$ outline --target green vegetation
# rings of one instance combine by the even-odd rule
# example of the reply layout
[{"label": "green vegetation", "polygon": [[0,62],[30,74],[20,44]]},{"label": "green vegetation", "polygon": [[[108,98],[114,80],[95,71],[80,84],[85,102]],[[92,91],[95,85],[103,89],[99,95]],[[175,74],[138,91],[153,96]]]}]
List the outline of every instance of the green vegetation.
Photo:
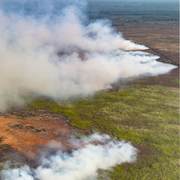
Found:
[{"label": "green vegetation", "polygon": [[179,79],[171,79],[170,81],[173,83],[178,84],[179,84]]},{"label": "green vegetation", "polygon": [[47,109],[53,112],[59,113],[67,117],[70,121],[70,125],[83,129],[91,129],[92,132],[97,131],[101,133],[106,133],[120,140],[123,139],[127,141],[131,141],[134,146],[141,150],[136,163],[131,164],[125,163],[113,169],[116,170],[110,173],[113,180],[125,179],[140,180],[148,180],[152,179],[161,180],[163,179],[174,180],[178,179],[179,175],[179,168],[178,164],[179,152],[179,109],[178,96],[179,88],[174,88],[155,86],[146,86],[136,85],[134,88],[122,89],[116,92],[100,92],[91,99],[90,98],[75,102],[62,104],[58,105],[52,101],[48,101],[44,99],[35,100],[29,104],[28,109]]},{"label": "green vegetation", "polygon": [[4,165],[0,164],[0,171],[5,169]]}]

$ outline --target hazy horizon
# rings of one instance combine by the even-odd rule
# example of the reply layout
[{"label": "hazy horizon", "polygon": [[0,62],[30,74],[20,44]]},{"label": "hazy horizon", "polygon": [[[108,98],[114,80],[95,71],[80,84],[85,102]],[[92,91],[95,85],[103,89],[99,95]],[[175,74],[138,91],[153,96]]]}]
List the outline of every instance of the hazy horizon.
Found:
[{"label": "hazy horizon", "polygon": [[103,1],[101,2],[105,1],[108,2],[106,1],[110,1],[113,2],[111,1],[122,2],[132,2],[130,1],[137,2],[145,2],[143,3],[148,2],[154,3],[159,2],[174,2],[179,3],[179,0],[86,0],[89,1],[97,1],[95,2],[99,1]]}]

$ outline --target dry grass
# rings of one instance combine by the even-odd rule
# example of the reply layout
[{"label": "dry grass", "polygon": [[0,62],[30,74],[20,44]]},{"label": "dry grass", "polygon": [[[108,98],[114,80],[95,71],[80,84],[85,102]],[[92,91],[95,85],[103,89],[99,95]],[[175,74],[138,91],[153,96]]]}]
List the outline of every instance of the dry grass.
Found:
[{"label": "dry grass", "polygon": [[57,112],[66,116],[71,120],[70,124],[81,129],[91,129],[92,132],[97,131],[115,136],[119,140],[123,139],[127,141],[131,141],[133,145],[139,147],[137,148],[143,152],[139,155],[137,162],[133,164],[125,164],[118,167],[113,172],[109,172],[113,180],[126,179],[136,180],[145,179],[145,180],[152,179],[163,180],[161,179],[175,180],[179,177],[178,169],[179,135],[179,117],[178,88],[172,88],[156,86],[142,86],[138,85],[136,87],[109,93],[105,92],[101,92],[94,96],[94,98],[90,98],[77,102],[58,105],[53,102],[51,102],[44,100],[36,100],[29,105],[29,109],[39,109],[43,108],[48,109],[53,112]]}]

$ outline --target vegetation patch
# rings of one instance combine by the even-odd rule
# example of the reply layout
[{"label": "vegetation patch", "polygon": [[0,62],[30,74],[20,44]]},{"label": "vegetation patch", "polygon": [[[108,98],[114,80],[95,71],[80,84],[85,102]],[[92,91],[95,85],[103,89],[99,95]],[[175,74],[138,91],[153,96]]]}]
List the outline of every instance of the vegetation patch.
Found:
[{"label": "vegetation patch", "polygon": [[173,83],[178,84],[179,84],[179,79],[171,79],[170,81]]},{"label": "vegetation patch", "polygon": [[28,107],[30,109],[47,109],[52,112],[56,112],[65,116],[70,120],[70,125],[82,129],[89,129],[93,132],[98,131],[101,133],[105,133],[117,138],[119,140],[124,140],[129,141],[138,148],[140,152],[135,163],[131,164],[125,163],[115,168],[113,172],[109,172],[113,180],[126,179],[131,179],[135,180],[144,179],[155,179],[159,180],[166,179],[178,179],[179,173],[178,174],[179,144],[179,104],[178,100],[179,92],[179,88],[173,88],[157,86],[145,86],[137,85],[133,88],[125,89],[120,89],[116,92],[100,92],[90,99],[88,98],[80,101],[57,105],[55,102],[42,99],[36,100],[30,103]]},{"label": "vegetation patch", "polygon": [[88,129],[92,127],[92,123],[89,121],[85,121],[78,120],[70,122],[70,125],[78,128],[84,129]]}]

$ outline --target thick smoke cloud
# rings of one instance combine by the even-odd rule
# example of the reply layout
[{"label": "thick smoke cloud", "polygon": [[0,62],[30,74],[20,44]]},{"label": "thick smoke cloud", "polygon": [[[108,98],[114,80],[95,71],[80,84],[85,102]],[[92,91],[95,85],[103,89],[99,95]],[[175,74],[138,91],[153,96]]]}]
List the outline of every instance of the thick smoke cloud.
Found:
[{"label": "thick smoke cloud", "polygon": [[[72,143],[76,145],[76,149],[69,154],[58,151],[53,155],[47,158],[43,158],[40,166],[35,169],[31,169],[29,166],[24,166],[20,168],[7,170],[2,170],[1,175],[3,180],[85,180],[83,179],[92,180],[96,180],[98,175],[97,170],[99,169],[106,170],[110,170],[114,166],[118,165],[122,163],[128,162],[130,163],[136,161],[137,150],[129,143],[118,141],[109,137],[111,136],[105,135],[94,134],[88,137],[83,137],[79,140],[73,140]],[[83,148],[82,144],[85,144]],[[56,145],[59,146],[59,144]]]},{"label": "thick smoke cloud", "polygon": [[[136,50],[144,50],[148,48],[124,39],[121,33],[116,33],[108,20],[99,20],[88,22],[86,15],[84,15],[83,10],[75,5],[71,5],[59,10],[55,15],[45,13],[40,16],[36,16],[32,14],[24,16],[22,12],[20,13],[2,10],[0,13],[0,20],[1,24],[0,29],[0,110],[5,110],[9,105],[16,104],[22,104],[24,97],[39,96],[46,96],[54,99],[58,101],[65,100],[76,97],[81,97],[91,95],[97,91],[108,87],[114,82],[121,78],[137,77],[143,75],[149,75],[151,76],[166,73],[175,68],[173,65],[161,63],[157,61],[158,57]],[[81,53],[84,59],[82,61]]]}]

